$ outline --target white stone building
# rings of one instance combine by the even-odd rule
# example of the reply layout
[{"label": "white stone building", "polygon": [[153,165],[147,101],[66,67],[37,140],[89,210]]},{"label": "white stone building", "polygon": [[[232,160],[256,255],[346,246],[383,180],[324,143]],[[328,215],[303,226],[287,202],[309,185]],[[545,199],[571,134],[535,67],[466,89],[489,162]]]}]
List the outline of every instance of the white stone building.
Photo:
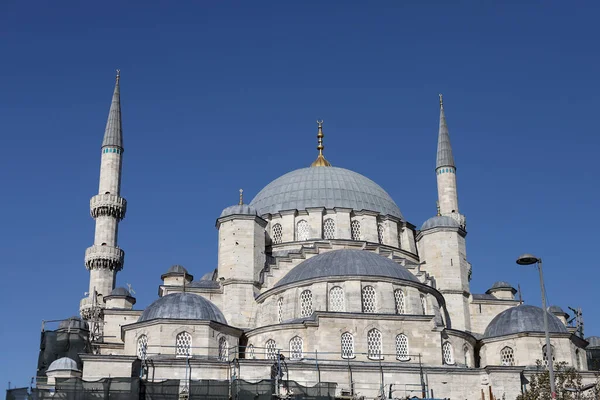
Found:
[{"label": "white stone building", "polygon": [[[119,80],[118,76],[102,146],[99,193],[90,200],[91,214],[96,220],[95,243],[86,251],[85,264],[90,272],[89,296],[81,300],[81,317],[89,322],[94,351],[80,356],[81,367],[63,360],[48,372],[48,377],[67,373],[85,380],[137,376],[151,380],[180,379],[184,388],[187,379],[270,379],[272,367],[283,354],[288,373],[283,377],[310,386],[320,381],[337,383],[337,393],[373,397],[392,392],[394,397],[427,394],[440,398],[465,399],[514,398],[526,387],[527,377],[536,372],[536,360],[544,360],[543,309],[518,302],[515,288],[503,281],[495,282],[485,294],[470,293],[471,266],[467,258],[465,217],[459,210],[456,166],[454,161],[441,96],[439,133],[436,168],[439,213],[418,227],[407,221],[392,198],[376,183],[358,173],[332,165],[324,158],[322,122],[318,124],[319,155],[310,167],[290,171],[266,185],[249,204],[240,203],[224,209],[215,222],[218,233],[218,265],[214,271],[197,280],[182,266],[172,266],[163,276],[158,299],[144,310],[134,310],[135,300],[127,289],[116,287],[116,273],[123,268],[124,252],[118,245],[118,226],[126,211],[126,200],[119,195],[123,155]],[[563,311],[555,306],[548,314],[554,358],[581,370],[586,380],[594,377],[587,369],[586,342],[568,325]]]}]

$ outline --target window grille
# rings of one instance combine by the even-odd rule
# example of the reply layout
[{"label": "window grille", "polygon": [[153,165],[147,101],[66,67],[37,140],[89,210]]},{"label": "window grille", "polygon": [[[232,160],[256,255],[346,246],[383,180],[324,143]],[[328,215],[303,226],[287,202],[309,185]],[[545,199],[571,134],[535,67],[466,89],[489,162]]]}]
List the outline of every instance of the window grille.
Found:
[{"label": "window grille", "polygon": [[176,337],[176,356],[187,357],[191,356],[192,340],[192,335],[187,332],[180,332]]},{"label": "window grille", "polygon": [[255,353],[255,349],[253,345],[251,343],[246,349],[246,357],[249,359],[255,359],[256,357]]},{"label": "window grille", "polygon": [[470,366],[470,353],[469,349],[467,345],[466,344],[463,348],[464,359],[464,363],[467,368],[471,367]]},{"label": "window grille", "polygon": [[289,344],[290,348],[290,359],[295,360],[299,360],[303,358],[303,339],[298,336],[296,336],[291,339]]},{"label": "window grille", "polygon": [[277,356],[276,342],[274,340],[270,339],[266,342],[265,349],[266,347],[265,354],[265,358],[268,359],[272,360],[276,360]]},{"label": "window grille", "polygon": [[374,287],[370,286],[364,286],[362,290],[362,307],[364,313],[376,313],[377,311],[376,291],[375,291]]},{"label": "window grille", "polygon": [[335,233],[336,228],[334,219],[329,218],[324,221],[323,228],[323,238],[326,239],[335,239]]},{"label": "window grille", "polygon": [[410,360],[409,353],[408,338],[404,334],[400,334],[396,336],[396,356],[397,360],[404,361]]},{"label": "window grille", "polygon": [[361,231],[360,222],[357,220],[352,220],[351,223],[351,239],[354,240],[361,240]]},{"label": "window grille", "polygon": [[354,358],[354,341],[353,336],[350,332],[346,332],[341,335],[341,356],[346,359],[349,358]]},{"label": "window grille", "polygon": [[514,366],[514,352],[512,348],[507,346],[503,348],[502,349],[500,353],[501,357],[501,365],[506,366]]},{"label": "window grille", "polygon": [[309,225],[307,221],[305,220],[300,220],[297,224],[297,241],[305,241],[309,239]]},{"label": "window grille", "polygon": [[424,294],[421,294],[420,297],[422,309],[423,316],[427,314],[427,309],[426,298]]},{"label": "window grille", "polygon": [[384,228],[383,224],[378,224],[377,228],[378,234],[378,242],[381,244],[385,243],[384,242]]},{"label": "window grille", "polygon": [[373,359],[382,359],[382,335],[380,331],[376,329],[371,329],[367,335],[367,342],[368,358]]},{"label": "window grille", "polygon": [[330,311],[343,312],[345,311],[345,302],[343,289],[338,286],[334,286],[330,291],[330,299],[329,297],[330,305]]},{"label": "window grille", "polygon": [[219,346],[218,348],[219,350],[219,354],[218,356],[220,361],[228,361],[228,343],[225,337],[221,337],[218,342]]},{"label": "window grille", "polygon": [[308,317],[313,314],[312,293],[310,290],[305,290],[301,293],[300,298],[300,303],[301,301],[300,310],[300,317]]},{"label": "window grille", "polygon": [[443,353],[443,358],[444,364],[451,365],[455,364],[454,359],[453,349],[450,342],[445,342],[442,349]]},{"label": "window grille", "polygon": [[395,304],[395,308],[396,314],[404,314],[405,312],[405,303],[404,294],[402,290],[397,288],[394,292]]},{"label": "window grille", "polygon": [[280,297],[277,302],[277,311],[278,321],[280,324],[283,320],[283,299],[284,298]]},{"label": "window grille", "polygon": [[[546,350],[546,346],[545,344],[542,348],[543,356],[543,362],[546,367],[548,366],[548,359]],[[555,356],[554,346],[551,345],[550,351],[552,354],[552,362],[554,363],[556,361]]]},{"label": "window grille", "polygon": [[272,240],[273,244],[277,244],[282,243],[282,228],[281,224],[278,223],[273,226],[272,231]]},{"label": "window grille", "polygon": [[137,345],[137,350],[138,356],[141,360],[145,360],[147,357],[148,339],[146,335],[142,335],[138,338]]}]

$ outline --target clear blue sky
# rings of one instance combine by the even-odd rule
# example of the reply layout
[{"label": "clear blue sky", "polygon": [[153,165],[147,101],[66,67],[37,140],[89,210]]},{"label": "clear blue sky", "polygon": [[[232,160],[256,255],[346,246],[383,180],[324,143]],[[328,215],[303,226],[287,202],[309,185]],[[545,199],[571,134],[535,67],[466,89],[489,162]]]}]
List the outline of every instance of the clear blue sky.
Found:
[{"label": "clear blue sky", "polygon": [[121,69],[125,149],[122,194],[130,202],[127,216],[121,225],[119,243],[126,252],[125,269],[118,275],[118,285],[133,284],[141,310],[156,298],[161,272],[178,262],[198,277],[216,266],[217,246],[216,218],[224,207],[236,203],[240,186],[249,200],[271,180],[291,170],[308,165],[316,157],[316,118],[324,119],[326,156],[333,164],[360,172],[382,185],[395,200],[408,220],[418,226],[435,212],[436,191],[434,170],[438,117],[438,93],[443,93],[453,148],[457,164],[460,207],[468,219],[467,251],[473,270],[472,292],[481,294],[497,279],[521,285],[526,303],[541,304],[536,270],[517,266],[513,260],[525,250],[543,257],[550,303],[583,307],[587,335],[600,334],[600,317],[597,313],[599,214],[597,165],[599,104],[597,2],[399,2],[304,1],[300,2],[158,1],[143,2],[31,1],[4,0],[0,6],[0,131],[4,142],[0,166],[3,214],[0,225],[3,284],[0,293],[0,382],[24,386],[35,373],[41,321],[74,316],[89,282],[82,255],[93,240],[94,222],[89,215],[89,198],[97,193],[101,141],[110,103],[116,67]]}]

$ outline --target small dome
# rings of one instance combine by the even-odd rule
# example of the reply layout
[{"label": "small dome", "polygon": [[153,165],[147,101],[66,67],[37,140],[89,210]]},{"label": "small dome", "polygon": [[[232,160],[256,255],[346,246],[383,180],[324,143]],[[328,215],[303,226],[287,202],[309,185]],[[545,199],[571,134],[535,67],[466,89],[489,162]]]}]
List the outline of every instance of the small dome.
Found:
[{"label": "small dome", "polygon": [[216,270],[213,270],[203,275],[203,276],[199,279],[203,281],[210,280],[214,280],[214,275],[215,277]]},{"label": "small dome", "polygon": [[255,208],[249,205],[244,204],[240,205],[238,204],[225,208],[220,215],[219,218],[221,218],[233,215],[247,215],[256,216],[257,212]]},{"label": "small dome", "polygon": [[183,266],[179,265],[174,265],[170,267],[165,274],[169,274],[173,273],[180,274],[188,274],[188,272]]},{"label": "small dome", "polygon": [[[524,332],[544,332],[544,312],[541,308],[529,305],[520,305],[508,309],[497,315],[488,325],[484,333],[485,338],[501,336]],[[565,325],[555,316],[548,312],[548,320],[549,332],[556,333],[568,333]]]},{"label": "small dome", "polygon": [[505,281],[497,281],[486,291],[487,295],[495,291],[500,291],[504,290],[506,291],[510,290],[514,295],[517,292],[515,288],[509,283]]},{"label": "small dome", "polygon": [[52,362],[48,368],[46,372],[61,371],[80,371],[75,360],[67,357],[62,357]]},{"label": "small dome", "polygon": [[548,307],[548,311],[551,313],[556,315],[557,314],[568,316],[568,315],[561,307],[556,305],[551,305],[553,306]]},{"label": "small dome", "polygon": [[217,306],[210,301],[199,295],[188,293],[174,293],[161,297],[145,309],[138,320],[138,322],[146,321],[156,319],[175,319],[198,320],[208,320],[228,324],[222,313]]},{"label": "small dome", "polygon": [[259,192],[251,202],[251,206],[255,207],[259,215],[273,214],[286,210],[303,210],[313,207],[321,207],[332,209],[336,207],[352,209],[356,211],[367,210],[377,212],[383,215],[390,215],[402,219],[402,215],[398,207],[386,191],[373,181],[360,174],[343,168],[333,167],[316,167],[312,168],[303,168],[292,171],[272,181]]},{"label": "small dome", "polygon": [[284,276],[274,287],[278,287],[289,284],[316,278],[326,277],[353,276],[377,276],[393,278],[416,282],[420,282],[413,274],[403,267],[390,259],[369,251],[361,250],[342,249],[325,252],[310,258],[300,263]]},{"label": "small dome", "polygon": [[422,226],[420,230],[423,231],[435,228],[444,228],[442,227],[451,228],[460,228],[460,223],[453,218],[449,216],[435,216],[428,219]]},{"label": "small dome", "polygon": [[59,329],[76,329],[89,330],[89,327],[87,322],[76,316],[74,316],[60,322],[59,325]]},{"label": "small dome", "polygon": [[589,342],[589,345],[586,347],[589,348],[596,348],[600,347],[600,337],[596,336],[591,336],[585,339],[585,340]]},{"label": "small dome", "polygon": [[123,287],[117,287],[111,291],[110,296],[115,296],[132,297],[131,294],[128,289],[127,289]]}]

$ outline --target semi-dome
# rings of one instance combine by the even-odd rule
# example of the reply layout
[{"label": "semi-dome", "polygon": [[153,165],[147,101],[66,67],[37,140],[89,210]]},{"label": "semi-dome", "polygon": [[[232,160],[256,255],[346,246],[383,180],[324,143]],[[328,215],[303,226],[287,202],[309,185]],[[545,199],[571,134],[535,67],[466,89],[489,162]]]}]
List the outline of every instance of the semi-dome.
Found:
[{"label": "semi-dome", "polygon": [[220,215],[219,218],[221,218],[233,215],[246,215],[257,216],[257,211],[253,206],[245,204],[237,204],[232,206],[225,208]]},{"label": "semi-dome", "polygon": [[198,295],[184,292],[185,293],[175,293],[164,296],[154,302],[145,309],[138,320],[140,322],[156,319],[175,319],[198,320],[208,320],[228,324],[222,313],[216,305],[203,297]]},{"label": "semi-dome", "polygon": [[286,210],[302,210],[313,207],[323,207],[330,209],[337,207],[342,208],[349,208],[357,211],[366,210],[377,212],[383,215],[390,215],[402,219],[402,215],[398,207],[386,191],[373,181],[360,174],[346,169],[335,167],[311,167],[292,171],[276,179],[263,188],[249,204],[257,210],[259,215],[272,214]]},{"label": "semi-dome", "polygon": [[52,362],[48,368],[46,372],[61,371],[80,371],[75,360],[67,357],[62,357]]},{"label": "semi-dome", "polygon": [[89,330],[89,326],[87,322],[76,316],[74,316],[60,322],[59,325],[59,329],[76,329]]},{"label": "semi-dome", "polygon": [[452,228],[460,228],[460,223],[453,218],[449,216],[435,216],[428,219],[422,226],[420,230],[423,231],[430,229],[437,228],[445,228],[443,227]]},{"label": "semi-dome", "polygon": [[[529,305],[520,305],[508,309],[497,315],[488,325],[484,333],[484,337],[488,338],[513,334],[524,332],[544,332],[544,309]],[[565,325],[555,316],[547,312],[549,332],[556,333],[568,333]]]},{"label": "semi-dome", "polygon": [[302,262],[295,267],[282,278],[274,287],[277,287],[311,279],[326,277],[357,276],[382,277],[400,279],[415,282],[420,282],[413,274],[403,267],[390,259],[369,251],[361,250],[342,249],[330,251],[317,255]]}]

